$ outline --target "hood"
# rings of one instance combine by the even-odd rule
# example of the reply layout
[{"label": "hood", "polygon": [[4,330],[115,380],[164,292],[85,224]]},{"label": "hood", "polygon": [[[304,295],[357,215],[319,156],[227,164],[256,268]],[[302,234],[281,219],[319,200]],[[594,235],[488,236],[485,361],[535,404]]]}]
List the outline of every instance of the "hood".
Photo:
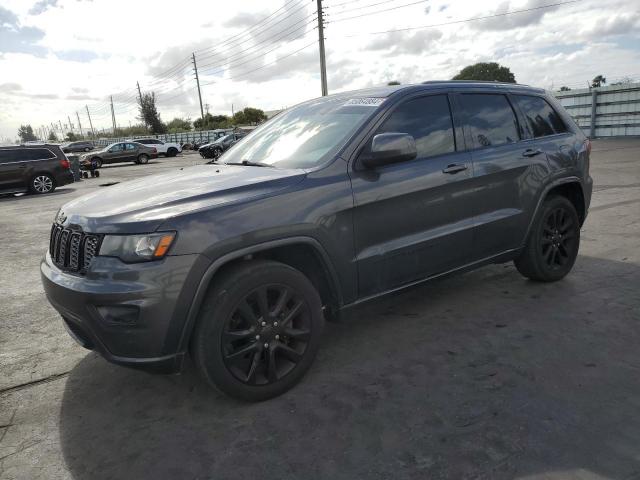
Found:
[{"label": "hood", "polygon": [[217,164],[195,166],[129,181],[106,187],[71,201],[61,208],[58,218],[66,218],[64,225],[78,225],[88,232],[101,233],[142,233],[155,231],[166,219],[191,212],[271,194],[295,184],[302,180],[307,173],[303,170],[296,170]]}]

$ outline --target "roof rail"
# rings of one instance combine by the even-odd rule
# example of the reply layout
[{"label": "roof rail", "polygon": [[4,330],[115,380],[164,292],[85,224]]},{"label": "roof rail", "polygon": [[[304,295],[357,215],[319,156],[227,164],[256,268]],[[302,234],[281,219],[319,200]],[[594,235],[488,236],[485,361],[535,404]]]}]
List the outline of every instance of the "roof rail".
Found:
[{"label": "roof rail", "polygon": [[428,80],[421,83],[424,84],[431,84],[454,83],[473,83],[484,84],[501,85],[518,86],[529,87],[530,85],[515,83],[504,82],[496,81],[491,81],[469,80]]}]

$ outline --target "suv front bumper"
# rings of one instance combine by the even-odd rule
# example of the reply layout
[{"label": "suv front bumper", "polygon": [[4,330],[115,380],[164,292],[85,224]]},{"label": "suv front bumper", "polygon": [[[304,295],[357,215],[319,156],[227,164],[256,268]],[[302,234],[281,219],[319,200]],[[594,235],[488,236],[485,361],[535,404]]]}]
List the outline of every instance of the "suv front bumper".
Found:
[{"label": "suv front bumper", "polygon": [[99,353],[110,362],[165,373],[180,371],[185,352],[180,347],[185,323],[196,288],[208,263],[201,255],[168,256],[159,261],[131,264],[126,264],[115,258],[95,257],[87,274],[83,276],[62,271],[52,261],[48,252],[41,263],[41,276],[47,298],[61,315],[68,333],[81,345]]}]

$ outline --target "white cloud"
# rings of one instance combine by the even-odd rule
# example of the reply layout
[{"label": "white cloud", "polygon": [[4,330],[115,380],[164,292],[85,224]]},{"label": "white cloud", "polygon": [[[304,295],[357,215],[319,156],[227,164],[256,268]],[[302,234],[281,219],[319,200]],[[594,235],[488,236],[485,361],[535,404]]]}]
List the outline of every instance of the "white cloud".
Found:
[{"label": "white cloud", "polygon": [[[0,136],[14,138],[19,124],[31,123],[35,128],[80,113],[82,122],[87,125],[85,105],[89,105],[95,127],[110,127],[109,95],[114,97],[117,122],[124,126],[136,118],[137,81],[144,91],[155,90],[162,118],[169,121],[174,116],[198,118],[200,109],[189,55],[195,50],[201,73],[203,101],[215,115],[250,106],[272,110],[320,95],[317,36],[313,21],[313,2],[284,0],[246,0],[230,8],[220,8],[208,0],[182,0],[178,8],[164,8],[152,0],[32,0],[3,0],[0,9],[0,100],[5,108],[0,115]],[[338,19],[396,6],[392,4],[352,10],[378,1],[352,2],[325,0],[329,23],[325,31],[330,92],[379,85],[395,79],[405,83],[450,78],[466,65],[480,61],[496,61],[511,68],[519,82],[543,86],[583,83],[601,73],[610,79],[640,73],[639,15],[632,2],[621,0],[584,0],[577,3],[474,22],[440,25],[447,22],[551,4],[548,0],[510,0],[497,3],[487,0],[434,1],[417,5],[345,21]],[[368,33],[428,25],[441,26],[373,35]],[[280,9],[269,22],[263,22],[246,34],[245,30]]]}]

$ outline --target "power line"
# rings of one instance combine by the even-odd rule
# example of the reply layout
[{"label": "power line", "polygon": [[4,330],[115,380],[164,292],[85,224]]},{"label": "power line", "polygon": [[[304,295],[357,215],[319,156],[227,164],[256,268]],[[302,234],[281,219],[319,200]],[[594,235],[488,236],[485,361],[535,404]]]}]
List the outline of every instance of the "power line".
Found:
[{"label": "power line", "polygon": [[[305,46],[279,58],[272,62],[268,63],[256,68],[242,73],[232,77],[226,78],[222,80],[235,80],[244,77],[249,74],[272,65],[274,65],[280,61],[297,53],[311,46],[316,44],[316,41],[313,41]],[[218,82],[213,82],[203,83],[202,86],[215,84]]]},{"label": "power line", "polygon": [[[370,12],[343,18],[334,19],[330,22],[337,22],[349,20],[359,18],[366,16],[373,15],[381,13],[407,7],[412,6],[430,1],[431,0],[418,0],[418,1],[407,4],[391,7],[373,12]],[[360,7],[352,10],[356,10],[367,7]],[[380,5],[379,4],[375,4],[370,6]],[[351,11],[350,9],[346,11]],[[340,13],[345,13],[344,11]]]},{"label": "power line", "polygon": [[[222,43],[215,46],[205,48],[201,50],[196,50],[195,53],[202,52],[209,50],[216,49],[233,42],[235,39],[248,34],[250,32],[256,27],[265,22],[270,18],[280,11],[284,9],[291,4],[294,4],[299,2],[304,3],[304,0],[290,0],[284,4],[284,5],[262,20],[253,25],[246,30],[230,37]],[[293,12],[288,16],[284,18],[287,18],[292,15]]]},{"label": "power line", "polygon": [[343,36],[349,38],[364,35],[381,34],[430,28],[470,22],[505,16],[533,11],[581,2],[583,0],[569,0],[567,1],[551,4],[535,7],[496,14],[469,18],[465,19],[434,24],[419,26],[388,30],[384,31],[366,32]]}]

